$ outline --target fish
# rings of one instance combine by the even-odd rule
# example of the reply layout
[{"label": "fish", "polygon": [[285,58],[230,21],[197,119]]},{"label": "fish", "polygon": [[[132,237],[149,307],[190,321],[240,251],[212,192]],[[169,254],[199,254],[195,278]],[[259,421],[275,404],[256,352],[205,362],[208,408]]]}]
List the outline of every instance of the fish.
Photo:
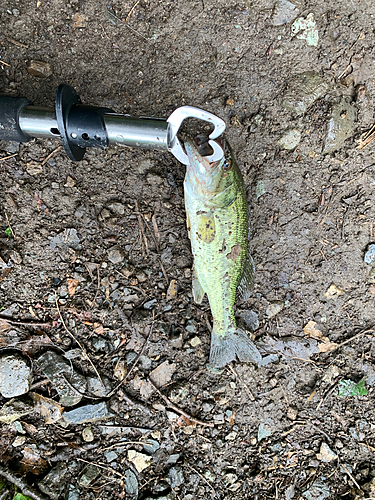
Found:
[{"label": "fish", "polygon": [[208,367],[214,371],[219,370],[238,358],[241,362],[252,362],[260,366],[262,358],[260,353],[245,331],[236,325],[234,306],[237,293],[244,299],[249,298],[253,287],[255,268],[249,249],[249,225],[248,206],[244,181],[240,170],[228,143],[224,138],[222,144],[224,155],[222,159],[211,163],[200,152],[202,148],[202,140],[196,144],[193,139],[188,138],[183,142],[188,159],[188,163],[184,183],[185,206],[187,217],[187,227],[194,260],[192,278],[192,292],[195,303],[200,304],[206,294],[209,302],[213,319],[210,354]]}]

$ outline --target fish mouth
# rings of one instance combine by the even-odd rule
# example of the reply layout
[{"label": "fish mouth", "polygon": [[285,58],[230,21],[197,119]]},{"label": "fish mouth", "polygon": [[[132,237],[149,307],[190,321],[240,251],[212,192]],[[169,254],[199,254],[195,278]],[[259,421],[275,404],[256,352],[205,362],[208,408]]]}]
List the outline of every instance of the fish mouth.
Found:
[{"label": "fish mouth", "polygon": [[185,150],[189,160],[189,162],[187,166],[189,170],[195,173],[199,176],[205,176],[214,172],[221,162],[221,160],[213,162],[210,162],[207,157],[211,155],[213,151],[209,143],[209,137],[204,134],[200,134],[193,139],[191,138],[187,138],[184,143]]}]

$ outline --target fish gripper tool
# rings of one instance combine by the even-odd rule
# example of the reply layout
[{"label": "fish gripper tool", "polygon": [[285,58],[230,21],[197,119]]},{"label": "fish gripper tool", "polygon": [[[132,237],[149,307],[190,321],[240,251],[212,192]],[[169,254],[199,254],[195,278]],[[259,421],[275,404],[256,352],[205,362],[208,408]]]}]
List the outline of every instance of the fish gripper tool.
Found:
[{"label": "fish gripper tool", "polygon": [[209,135],[209,142],[214,152],[206,158],[211,162],[220,160],[225,155],[220,145],[214,140],[224,132],[226,125],[222,119],[209,112],[190,106],[183,106],[177,109],[166,119],[150,117],[133,117],[115,112],[108,108],[91,106],[83,104],[75,89],[68,85],[60,84],[56,91],[55,109],[46,107],[34,106],[32,102],[23,97],[0,96],[0,140],[22,142],[27,142],[33,138],[60,138],[68,157],[73,161],[78,161],[82,159],[87,148],[92,147],[103,149],[111,145],[117,145],[145,149],[150,149],[170,152],[183,164],[188,164],[188,158],[177,135],[183,121],[188,118],[196,118],[209,123],[215,127]]}]

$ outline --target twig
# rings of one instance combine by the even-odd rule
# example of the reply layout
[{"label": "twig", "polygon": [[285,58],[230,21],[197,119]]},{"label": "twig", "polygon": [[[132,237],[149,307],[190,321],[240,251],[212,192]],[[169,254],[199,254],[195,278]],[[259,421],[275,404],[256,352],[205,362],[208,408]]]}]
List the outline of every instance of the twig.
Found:
[{"label": "twig", "polygon": [[62,316],[60,310],[58,303],[57,295],[55,291],[55,300],[57,308],[58,313],[63,325],[65,330],[69,335],[79,346],[91,365],[98,377],[101,382],[103,383],[99,373],[98,372],[95,366],[89,357],[83,346],[81,344],[75,337],[68,329]]},{"label": "twig", "polygon": [[19,478],[16,474],[0,466],[0,476],[2,476],[21,490],[23,494],[35,500],[49,500],[43,494],[38,492],[29,486],[28,485],[23,478]]},{"label": "twig", "polygon": [[[144,245],[146,252],[147,256],[148,254],[148,246],[147,239],[145,235],[145,230],[141,214],[139,211],[139,207],[138,202],[136,199],[135,202],[136,213],[138,221],[138,222],[142,238],[142,241]],[[142,252],[143,254],[144,257],[144,252]]]},{"label": "twig", "polygon": [[108,471],[122,478],[123,479],[125,479],[123,475],[111,467],[105,466],[99,463],[91,462],[88,461],[78,457],[75,459],[81,461],[90,465],[93,465],[97,467]]},{"label": "twig", "polygon": [[344,464],[340,464],[344,470],[348,475],[350,478],[354,483],[359,490],[362,491],[361,487],[359,485],[355,479]]},{"label": "twig", "polygon": [[347,340],[339,344],[335,347],[329,351],[330,353],[338,349],[354,340],[359,337],[367,333],[374,332],[375,330],[373,329],[367,329],[369,330],[364,330]]},{"label": "twig", "polygon": [[246,389],[249,395],[249,397],[251,401],[255,401],[255,398],[251,391],[247,385],[235,369],[230,363],[228,366],[228,367],[235,376],[242,384]]},{"label": "twig", "polygon": [[57,152],[62,149],[62,146],[59,146],[54,150],[42,161],[41,166],[42,166],[47,163],[50,158]]},{"label": "twig", "polygon": [[136,2],[131,9],[128,14],[125,20],[125,24],[127,23],[132,13],[140,2],[140,0],[137,0]]},{"label": "twig", "polygon": [[7,221],[9,227],[12,234],[14,238],[16,237],[14,232],[11,226],[7,213],[5,211],[5,214]]},{"label": "twig", "polygon": [[150,331],[145,341],[142,346],[142,347],[133,364],[126,376],[124,380],[128,380],[131,373],[132,373],[140,358],[143,353],[146,346],[152,334],[153,330],[155,314],[153,310],[153,319],[151,325]]},{"label": "twig", "polygon": [[163,394],[160,391],[155,385],[150,378],[151,377],[147,377],[148,381],[160,397],[164,400],[168,407],[172,408],[174,410],[178,413],[182,415],[189,420],[197,424],[202,425],[208,427],[214,427],[214,423],[212,423],[204,422],[191,416],[184,411],[179,408],[175,405]]},{"label": "twig", "polygon": [[0,64],[6,65],[6,66],[10,67],[10,64],[7,63],[1,60],[0,59]]},{"label": "twig", "polygon": [[9,155],[5,157],[0,158],[0,161],[4,161],[13,157],[17,156],[18,154],[19,153],[14,153],[16,154]]},{"label": "twig", "polygon": [[32,385],[29,390],[32,391],[41,386],[45,384],[50,382],[50,380],[48,379],[44,379]]},{"label": "twig", "polygon": [[40,322],[35,322],[29,321],[31,322],[12,320],[4,316],[0,315],[0,319],[2,319],[14,326],[23,326],[42,327],[51,327],[52,325],[51,323],[45,322],[46,323]]},{"label": "twig", "polygon": [[189,468],[197,474],[210,488],[212,492],[216,497],[220,499],[219,495],[217,493],[212,486],[206,479],[203,475],[199,473],[196,469],[188,464],[186,464]]},{"label": "twig", "polygon": [[5,499],[10,492],[7,488],[3,488],[5,489],[1,492],[0,496],[0,500],[5,500]]}]

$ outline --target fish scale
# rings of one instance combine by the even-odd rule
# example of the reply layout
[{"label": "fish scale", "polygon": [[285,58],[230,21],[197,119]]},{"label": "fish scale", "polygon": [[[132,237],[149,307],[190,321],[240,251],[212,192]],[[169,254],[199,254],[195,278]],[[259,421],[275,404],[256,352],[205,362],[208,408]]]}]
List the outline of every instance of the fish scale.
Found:
[{"label": "fish scale", "polygon": [[244,183],[241,173],[231,153],[218,162],[210,163],[200,154],[192,141],[186,141],[185,147],[189,160],[184,186],[188,228],[194,259],[193,294],[195,301],[200,303],[205,293],[207,294],[213,317],[213,328],[211,340],[210,365],[213,368],[221,368],[238,357],[242,361],[250,361],[258,363],[261,359],[259,352],[243,330],[236,327],[234,308],[237,288],[245,292],[252,287],[253,271],[253,263],[248,246],[248,208]]}]

